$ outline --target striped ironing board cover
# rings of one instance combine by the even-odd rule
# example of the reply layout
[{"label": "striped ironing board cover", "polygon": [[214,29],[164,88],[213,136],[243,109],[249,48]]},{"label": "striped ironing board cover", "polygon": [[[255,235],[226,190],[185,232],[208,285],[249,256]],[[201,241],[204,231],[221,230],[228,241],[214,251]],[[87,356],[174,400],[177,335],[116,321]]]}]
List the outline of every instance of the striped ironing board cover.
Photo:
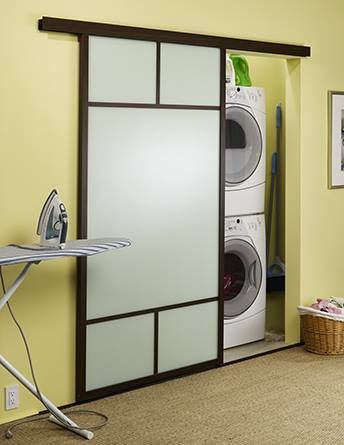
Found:
[{"label": "striped ironing board cover", "polygon": [[63,249],[46,248],[37,244],[27,245],[10,245],[0,248],[0,266],[5,265],[9,265],[23,263],[38,262],[47,260],[51,260],[63,257],[76,257],[91,256],[111,250],[130,246],[131,242],[127,239],[115,238],[102,238],[98,239],[87,239],[67,241]]}]

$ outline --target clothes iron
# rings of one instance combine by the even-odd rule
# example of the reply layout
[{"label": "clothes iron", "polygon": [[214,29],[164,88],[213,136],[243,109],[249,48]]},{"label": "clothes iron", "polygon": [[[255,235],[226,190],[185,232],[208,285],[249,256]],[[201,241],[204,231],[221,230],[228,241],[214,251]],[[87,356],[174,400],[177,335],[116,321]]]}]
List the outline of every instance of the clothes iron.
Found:
[{"label": "clothes iron", "polygon": [[37,234],[40,235],[40,246],[62,249],[65,247],[68,224],[68,217],[66,209],[58,194],[57,190],[53,189],[46,201],[43,207],[39,218],[37,230]]}]

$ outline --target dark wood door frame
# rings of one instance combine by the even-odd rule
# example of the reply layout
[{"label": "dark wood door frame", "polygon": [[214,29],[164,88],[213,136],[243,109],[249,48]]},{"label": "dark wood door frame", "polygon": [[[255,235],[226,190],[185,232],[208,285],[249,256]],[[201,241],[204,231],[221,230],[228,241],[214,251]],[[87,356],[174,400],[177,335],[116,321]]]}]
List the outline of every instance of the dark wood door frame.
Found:
[{"label": "dark wood door frame", "polygon": [[164,30],[133,27],[103,23],[90,22],[49,17],[43,17],[38,21],[39,30],[43,31],[60,32],[80,35],[84,34],[102,36],[127,38],[143,40],[160,41],[172,43],[207,46],[240,51],[281,55],[295,57],[306,57],[311,55],[311,48],[307,46],[281,43],[224,37],[180,32],[176,32]]}]

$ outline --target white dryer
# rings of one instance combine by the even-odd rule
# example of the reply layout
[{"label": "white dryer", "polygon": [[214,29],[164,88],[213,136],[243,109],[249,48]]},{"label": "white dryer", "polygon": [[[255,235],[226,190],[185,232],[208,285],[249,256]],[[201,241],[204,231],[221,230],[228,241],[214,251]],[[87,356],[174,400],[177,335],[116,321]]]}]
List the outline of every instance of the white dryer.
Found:
[{"label": "white dryer", "polygon": [[224,305],[224,349],[263,339],[265,331],[266,287],[266,258],[265,225],[264,215],[239,216],[225,218],[225,253],[224,294],[225,298]]},{"label": "white dryer", "polygon": [[266,163],[266,120],[265,97],[264,89],[256,87],[241,87],[228,85],[226,91],[226,111],[225,144],[225,216],[260,213],[264,212],[265,175]]}]

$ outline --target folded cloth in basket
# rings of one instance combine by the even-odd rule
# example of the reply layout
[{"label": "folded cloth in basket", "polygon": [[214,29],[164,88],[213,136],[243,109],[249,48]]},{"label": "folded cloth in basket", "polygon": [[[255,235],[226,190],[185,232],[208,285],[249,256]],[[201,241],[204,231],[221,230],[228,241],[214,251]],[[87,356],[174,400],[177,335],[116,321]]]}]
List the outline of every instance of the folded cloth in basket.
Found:
[{"label": "folded cloth in basket", "polygon": [[326,312],[322,310],[316,309],[309,306],[298,306],[298,311],[300,315],[311,315],[329,319],[333,320],[344,321],[344,313],[337,314],[332,312],[333,313]]},{"label": "folded cloth in basket", "polygon": [[316,303],[313,303],[310,307],[324,312],[338,314],[343,314],[344,316],[344,309],[342,304],[335,299],[337,298],[331,297],[330,299],[326,299],[318,298]]}]

